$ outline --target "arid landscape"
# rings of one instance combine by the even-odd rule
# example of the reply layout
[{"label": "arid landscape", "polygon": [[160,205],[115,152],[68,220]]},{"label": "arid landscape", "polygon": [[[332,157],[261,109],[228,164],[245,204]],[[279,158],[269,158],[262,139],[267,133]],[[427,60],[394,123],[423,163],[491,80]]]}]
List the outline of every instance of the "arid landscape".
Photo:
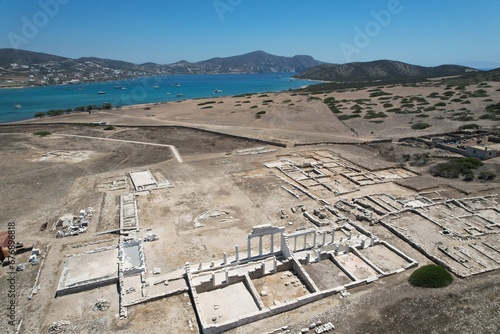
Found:
[{"label": "arid landscape", "polygon": [[[40,250],[38,262],[29,263],[30,252],[15,255],[16,264],[26,263],[24,270],[16,271],[16,307],[22,333],[325,333],[332,324],[336,333],[498,333],[500,308],[500,242],[499,179],[482,180],[479,175],[500,174],[500,156],[484,160],[471,179],[434,177],[429,167],[461,156],[456,149],[460,145],[498,146],[499,122],[489,106],[500,102],[500,82],[481,82],[463,86],[445,84],[436,80],[412,85],[386,85],[313,94],[305,91],[253,94],[124,107],[120,109],[47,117],[0,126],[0,153],[1,183],[0,232],[15,222],[15,239]],[[452,272],[455,281],[444,289],[427,289],[411,286],[407,279],[418,266],[435,262]],[[7,291],[9,266],[0,268],[0,291]],[[436,143],[436,138],[450,143],[451,151]]]}]

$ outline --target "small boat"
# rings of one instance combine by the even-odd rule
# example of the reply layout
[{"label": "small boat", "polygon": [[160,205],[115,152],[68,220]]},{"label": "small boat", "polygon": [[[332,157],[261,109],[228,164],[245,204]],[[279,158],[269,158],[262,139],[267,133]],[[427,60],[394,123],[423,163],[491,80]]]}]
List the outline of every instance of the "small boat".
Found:
[{"label": "small boat", "polygon": [[222,90],[221,89],[217,89],[215,90],[214,90],[213,94],[220,93],[222,93]]},{"label": "small boat", "polygon": [[121,87],[121,90],[127,90],[127,88],[125,87]]},{"label": "small boat", "polygon": [[170,92],[166,92],[166,95],[170,95],[171,93]]},{"label": "small boat", "polygon": [[181,87],[181,85],[179,84],[174,85],[177,87]]},{"label": "small boat", "polygon": [[20,104],[16,104],[15,106],[14,104],[14,109],[21,109],[22,108]]},{"label": "small boat", "polygon": [[184,94],[177,94],[176,97],[180,97],[184,96]]},{"label": "small boat", "polygon": [[107,93],[104,91],[98,91],[98,93],[96,94],[102,95]]},{"label": "small boat", "polygon": [[153,88],[156,89],[160,88],[160,86],[158,85],[154,85]]},{"label": "small boat", "polygon": [[120,89],[123,88],[119,85],[116,85],[112,88],[116,89]]}]

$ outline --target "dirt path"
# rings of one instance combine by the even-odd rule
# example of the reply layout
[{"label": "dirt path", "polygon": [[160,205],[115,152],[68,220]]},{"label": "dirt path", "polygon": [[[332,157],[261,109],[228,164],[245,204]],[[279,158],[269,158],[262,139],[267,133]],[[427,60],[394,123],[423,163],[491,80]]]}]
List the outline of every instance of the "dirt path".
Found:
[{"label": "dirt path", "polygon": [[171,150],[176,159],[179,163],[182,163],[183,161],[179,153],[175,147],[176,146],[170,145],[153,143],[136,141],[125,140],[109,138],[98,137],[88,136],[76,135],[64,134],[54,133],[55,136],[59,136],[74,137],[92,139],[103,140],[129,143],[147,145],[154,146],[167,147]]}]

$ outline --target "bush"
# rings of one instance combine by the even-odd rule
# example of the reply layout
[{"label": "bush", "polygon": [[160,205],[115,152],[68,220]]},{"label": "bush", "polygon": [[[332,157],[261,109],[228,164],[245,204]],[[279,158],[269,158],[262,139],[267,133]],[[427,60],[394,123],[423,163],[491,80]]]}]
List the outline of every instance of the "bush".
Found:
[{"label": "bush", "polygon": [[443,102],[439,102],[437,103],[433,106],[440,107],[446,106],[446,103]]},{"label": "bush", "polygon": [[476,124],[465,124],[467,125],[463,125],[459,127],[459,130],[474,130],[479,129],[482,127]]},{"label": "bush", "polygon": [[384,118],[388,116],[385,113],[381,112],[375,113],[377,112],[372,111],[368,111],[366,115],[365,114],[364,119]]},{"label": "bush", "polygon": [[266,111],[260,111],[256,113],[255,117],[258,119],[260,119],[262,115],[266,113]]},{"label": "bush", "polygon": [[453,277],[447,270],[440,266],[432,264],[423,266],[416,270],[412,273],[409,279],[410,284],[417,287],[430,288],[438,288],[445,287],[449,285],[453,282]]},{"label": "bush", "polygon": [[372,93],[368,96],[371,97],[378,97],[388,95],[393,95],[393,94],[386,92],[380,91],[376,91]]},{"label": "bush", "polygon": [[339,114],[338,119],[342,121],[345,120],[351,119],[353,118],[357,118],[362,117],[358,114],[351,114],[349,115],[340,115]]},{"label": "bush", "polygon": [[492,181],[496,178],[496,174],[494,172],[488,171],[482,171],[478,177],[479,180],[487,182]]},{"label": "bush", "polygon": [[115,127],[110,125],[110,126],[105,127],[103,130],[108,131],[116,129],[115,128]]},{"label": "bush", "polygon": [[422,130],[427,128],[431,126],[430,124],[421,122],[420,122],[413,124],[411,127],[412,129],[417,130]]},{"label": "bush", "polygon": [[455,158],[457,159],[452,159],[447,162],[438,164],[431,167],[429,171],[432,175],[436,177],[453,178],[458,178],[461,174],[468,178],[472,172],[472,170],[482,166],[483,164],[480,159],[474,158]]},{"label": "bush", "polygon": [[50,133],[52,132],[44,131],[36,131],[38,132],[33,132],[33,135],[40,136],[40,137],[44,137],[52,134]]},{"label": "bush", "polygon": [[46,116],[46,113],[44,112],[39,112],[35,113],[34,117],[36,118],[40,118]]}]

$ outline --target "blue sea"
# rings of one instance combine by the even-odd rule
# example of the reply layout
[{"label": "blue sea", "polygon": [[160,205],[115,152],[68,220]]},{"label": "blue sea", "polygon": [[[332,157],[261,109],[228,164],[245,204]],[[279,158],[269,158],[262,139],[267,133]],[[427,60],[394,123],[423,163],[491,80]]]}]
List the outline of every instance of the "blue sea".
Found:
[{"label": "blue sea", "polygon": [[0,123],[5,123],[29,119],[33,117],[36,112],[45,112],[51,109],[64,109],[93,104],[100,105],[106,102],[110,103],[114,106],[122,106],[146,103],[152,103],[221,96],[229,96],[250,93],[275,92],[298,88],[316,83],[311,81],[292,79],[293,73],[268,73],[264,74],[228,74],[159,76],[139,78],[107,82],[36,87],[0,89]]}]

